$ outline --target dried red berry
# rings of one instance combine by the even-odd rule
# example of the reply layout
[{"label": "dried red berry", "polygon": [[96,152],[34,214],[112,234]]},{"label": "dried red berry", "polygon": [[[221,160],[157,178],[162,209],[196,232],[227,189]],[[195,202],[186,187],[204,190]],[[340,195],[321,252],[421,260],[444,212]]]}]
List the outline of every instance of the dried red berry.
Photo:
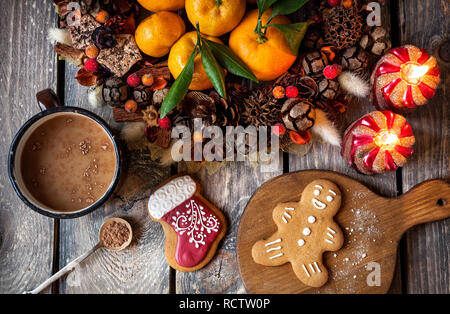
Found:
[{"label": "dried red berry", "polygon": [[87,59],[84,64],[85,70],[91,73],[94,73],[98,71],[99,67],[99,65],[96,59]]},{"label": "dried red berry", "polygon": [[341,0],[328,0],[328,4],[333,7],[339,5],[341,2]]},{"label": "dried red berry", "polygon": [[299,92],[298,91],[297,87],[291,85],[287,87],[286,88],[285,93],[286,97],[290,98],[294,98],[297,97]]},{"label": "dried red berry", "polygon": [[158,120],[158,124],[160,128],[170,128],[171,124],[171,123],[170,119],[166,116],[165,117],[161,119],[160,117]]},{"label": "dried red berry", "polygon": [[339,74],[341,70],[341,68],[340,66],[336,64],[326,66],[323,70],[323,73],[326,79],[333,79],[337,77]]},{"label": "dried red berry", "polygon": [[129,75],[127,79],[127,83],[129,86],[134,88],[140,85],[141,80],[139,76],[135,73]]},{"label": "dried red berry", "polygon": [[272,130],[275,135],[279,136],[284,135],[286,131],[286,127],[281,123],[277,123],[273,128]]}]

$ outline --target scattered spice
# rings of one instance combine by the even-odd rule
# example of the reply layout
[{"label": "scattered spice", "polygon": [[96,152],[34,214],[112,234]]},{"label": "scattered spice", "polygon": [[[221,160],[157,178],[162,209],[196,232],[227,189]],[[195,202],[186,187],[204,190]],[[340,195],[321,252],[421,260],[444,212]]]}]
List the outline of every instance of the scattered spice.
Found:
[{"label": "scattered spice", "polygon": [[118,248],[122,246],[128,239],[130,235],[130,232],[126,224],[122,223],[123,222],[112,221],[105,226],[102,232],[101,237],[101,241],[106,247],[111,248]]}]

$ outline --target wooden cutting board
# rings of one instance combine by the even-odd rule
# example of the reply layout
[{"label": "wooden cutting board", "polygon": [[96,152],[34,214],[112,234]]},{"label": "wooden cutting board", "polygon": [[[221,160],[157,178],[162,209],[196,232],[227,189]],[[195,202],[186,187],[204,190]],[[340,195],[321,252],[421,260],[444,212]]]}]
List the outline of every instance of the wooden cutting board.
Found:
[{"label": "wooden cutting board", "polygon": [[[387,198],[379,196],[360,183],[346,176],[334,172],[313,170],[288,173],[268,181],[259,188],[250,200],[241,218],[237,238],[237,257],[241,275],[248,293],[386,293],[390,287],[396,263],[396,252],[400,238],[406,230],[418,224],[444,219],[450,216],[450,185],[441,180],[432,180],[421,183],[407,193],[396,198]],[[277,228],[272,218],[273,208],[279,203],[298,201],[305,186],[315,179],[327,179],[338,185],[343,197],[341,208],[334,218],[344,232],[345,239],[343,247],[338,252],[324,252],[324,262],[329,271],[328,283],[319,288],[308,287],[298,280],[293,271],[290,263],[274,267],[263,266],[254,262],[251,254],[252,246],[256,241],[267,238],[275,232]]]}]

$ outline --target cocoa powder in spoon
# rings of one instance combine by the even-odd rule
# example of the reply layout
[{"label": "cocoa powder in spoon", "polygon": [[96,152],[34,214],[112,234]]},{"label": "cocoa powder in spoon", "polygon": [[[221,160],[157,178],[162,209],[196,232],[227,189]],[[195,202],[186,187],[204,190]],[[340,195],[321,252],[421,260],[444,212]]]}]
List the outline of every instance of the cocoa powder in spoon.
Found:
[{"label": "cocoa powder in spoon", "polygon": [[128,239],[130,235],[130,232],[127,226],[123,223],[115,221],[112,221],[105,227],[101,235],[101,240],[103,244],[107,247],[112,248],[117,248],[122,246]]}]

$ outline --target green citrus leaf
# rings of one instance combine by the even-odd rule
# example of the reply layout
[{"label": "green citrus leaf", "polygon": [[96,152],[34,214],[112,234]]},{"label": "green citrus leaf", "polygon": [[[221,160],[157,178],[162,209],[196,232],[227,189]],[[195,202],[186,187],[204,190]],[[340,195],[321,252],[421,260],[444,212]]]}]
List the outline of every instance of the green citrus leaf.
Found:
[{"label": "green citrus leaf", "polygon": [[298,56],[298,51],[307,29],[311,22],[299,22],[301,23],[289,24],[271,24],[268,26],[273,26],[278,28],[284,35],[288,42],[294,55]]},{"label": "green citrus leaf", "polygon": [[222,98],[226,98],[225,76],[225,72],[217,61],[212,52],[207,41],[202,38],[201,40],[200,53],[201,51],[202,62],[206,73],[210,79],[214,87],[218,93]]},{"label": "green citrus leaf", "polygon": [[[278,0],[257,0],[257,5],[259,12],[259,16],[261,17],[265,11],[277,1]],[[292,1],[294,0],[290,0]]]},{"label": "green citrus leaf", "polygon": [[300,9],[302,6],[306,4],[309,0],[278,0],[273,6],[273,12],[270,19],[271,20],[274,16],[279,15],[285,15],[293,13]]},{"label": "green citrus leaf", "polygon": [[163,118],[172,110],[178,105],[187,93],[189,86],[191,83],[194,71],[194,59],[198,51],[198,45],[196,45],[186,65],[183,70],[173,84],[168,93],[164,99],[161,105],[161,111],[160,118]]},{"label": "green citrus leaf", "polygon": [[205,39],[214,55],[219,63],[232,74],[246,78],[251,80],[255,82],[259,82],[254,74],[241,59],[239,59],[229,47],[209,40]]}]

